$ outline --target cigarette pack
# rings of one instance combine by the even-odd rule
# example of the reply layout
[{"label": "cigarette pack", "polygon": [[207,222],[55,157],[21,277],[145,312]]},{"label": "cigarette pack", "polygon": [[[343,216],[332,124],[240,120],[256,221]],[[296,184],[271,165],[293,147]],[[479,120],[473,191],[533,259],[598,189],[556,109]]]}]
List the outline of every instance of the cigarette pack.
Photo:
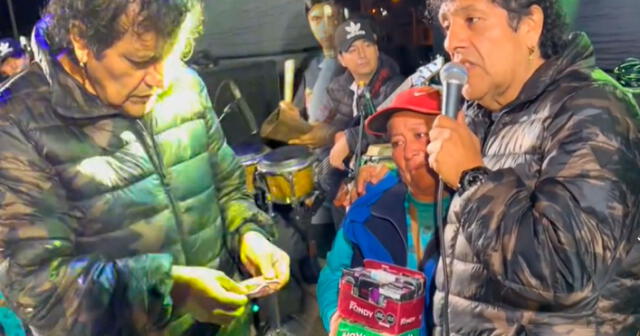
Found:
[{"label": "cigarette pack", "polygon": [[377,335],[383,333],[387,335],[413,335],[417,329],[418,334],[423,323],[425,286],[425,278],[422,273],[402,267],[370,260],[365,260],[364,267],[344,270],[340,284],[340,290],[338,306],[338,313],[344,319],[340,329],[345,332],[337,335],[358,335],[360,329],[368,331],[362,335]]}]

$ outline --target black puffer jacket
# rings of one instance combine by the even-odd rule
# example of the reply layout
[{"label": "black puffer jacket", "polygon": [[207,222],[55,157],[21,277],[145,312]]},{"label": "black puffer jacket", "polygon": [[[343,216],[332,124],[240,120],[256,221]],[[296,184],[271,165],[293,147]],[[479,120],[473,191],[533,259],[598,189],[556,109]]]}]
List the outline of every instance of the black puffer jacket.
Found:
[{"label": "black puffer jacket", "polygon": [[[490,170],[487,181],[453,198],[445,231],[446,253],[450,278],[449,318],[451,335],[568,335],[575,336],[598,335],[635,335],[640,328],[640,139],[637,122],[631,117],[637,113],[637,107],[617,83],[595,67],[592,47],[584,34],[573,34],[568,48],[561,56],[547,61],[526,84],[518,98],[492,118],[489,112],[475,103],[466,108],[467,123],[481,140],[484,163]],[[438,269],[435,317],[438,327],[435,334],[442,335],[443,293],[442,261]]]}]

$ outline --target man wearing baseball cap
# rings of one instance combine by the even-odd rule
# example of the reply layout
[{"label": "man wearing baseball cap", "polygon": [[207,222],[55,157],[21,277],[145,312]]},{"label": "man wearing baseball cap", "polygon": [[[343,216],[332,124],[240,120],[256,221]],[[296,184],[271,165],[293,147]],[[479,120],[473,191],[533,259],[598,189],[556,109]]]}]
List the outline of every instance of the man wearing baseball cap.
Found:
[{"label": "man wearing baseball cap", "polygon": [[[360,18],[352,18],[342,23],[335,31],[335,43],[338,54],[337,59],[346,70],[341,76],[334,78],[327,88],[327,98],[321,108],[328,116],[325,120],[314,127],[311,132],[291,141],[291,143],[325,148],[324,158],[328,156],[330,165],[321,165],[328,168],[319,172],[319,184],[329,201],[333,200],[342,181],[347,174],[342,163],[349,155],[354,153],[358,142],[360,113],[366,105],[363,93],[367,89],[376,108],[402,83],[403,78],[399,73],[398,65],[389,57],[379,52],[377,42],[377,35],[370,21]],[[372,140],[365,137],[361,149],[366,150],[368,143]],[[341,215],[334,211],[334,221],[339,224]]]},{"label": "man wearing baseball cap", "polygon": [[[345,21],[337,27],[334,35],[338,61],[347,70],[340,76],[332,80],[327,89],[327,98],[321,108],[328,116],[311,132],[291,141],[290,144],[299,144],[314,147],[322,147],[326,145],[332,145],[331,140],[333,135],[348,128],[352,127],[363,103],[361,96],[364,87],[357,87],[363,84],[369,91],[376,107],[389,96],[401,83],[403,79],[399,72],[399,67],[394,60],[379,52],[377,42],[377,35],[374,28],[369,20],[361,18],[353,18]],[[349,143],[355,147],[356,139]],[[327,133],[332,137],[326,137]]]},{"label": "man wearing baseball cap", "polygon": [[28,65],[29,61],[27,53],[22,48],[19,42],[12,38],[0,39],[0,82],[7,78],[24,70]]},{"label": "man wearing baseball cap", "polygon": [[[338,300],[338,288],[343,269],[362,266],[364,259],[373,259],[423,271],[426,277],[428,290],[424,314],[423,335],[430,335],[432,326],[431,294],[434,288],[434,277],[439,255],[435,235],[437,231],[435,214],[438,177],[429,166],[427,158],[428,133],[435,119],[440,114],[440,92],[432,88],[418,87],[399,93],[391,104],[367,119],[366,126],[367,133],[386,136],[392,146],[392,158],[398,169],[390,172],[378,184],[368,186],[366,194],[354,202],[346,215],[342,228],[338,231],[332,248],[327,257],[327,263],[321,272],[317,288],[319,309],[324,326],[332,336],[336,334],[341,318],[336,312]],[[445,213],[449,203],[449,198],[447,194],[443,200]]]}]

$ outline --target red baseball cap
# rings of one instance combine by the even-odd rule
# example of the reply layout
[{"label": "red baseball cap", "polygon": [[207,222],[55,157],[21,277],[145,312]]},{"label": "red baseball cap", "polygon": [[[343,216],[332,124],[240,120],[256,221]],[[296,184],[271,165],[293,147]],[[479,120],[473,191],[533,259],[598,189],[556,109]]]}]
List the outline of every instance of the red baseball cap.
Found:
[{"label": "red baseball cap", "polygon": [[430,115],[439,115],[441,110],[441,95],[439,90],[431,87],[416,87],[404,91],[400,93],[395,97],[390,105],[383,109],[378,111],[366,120],[365,127],[367,132],[374,135],[385,135],[387,131],[387,124],[392,115],[397,112],[404,111],[408,111]]}]

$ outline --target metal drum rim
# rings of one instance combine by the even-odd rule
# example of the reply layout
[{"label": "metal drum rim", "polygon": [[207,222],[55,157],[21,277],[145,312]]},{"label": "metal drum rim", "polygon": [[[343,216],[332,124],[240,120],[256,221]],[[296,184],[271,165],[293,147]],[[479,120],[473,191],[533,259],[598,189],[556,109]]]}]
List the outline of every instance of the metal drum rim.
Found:
[{"label": "metal drum rim", "polygon": [[313,161],[313,156],[308,158],[304,159],[299,158],[291,159],[280,162],[275,162],[259,161],[257,166],[259,171],[263,173],[278,175],[282,173],[286,173],[298,171],[311,165]]},{"label": "metal drum rim", "polygon": [[[278,148],[266,154],[262,158],[258,163],[258,170],[263,173],[273,174],[294,172],[305,168],[313,163],[315,157],[313,153],[303,146],[297,145],[290,145]],[[278,151],[282,151],[287,149],[292,150],[295,148],[300,150],[301,152],[299,157],[294,157],[284,160],[275,162],[270,160],[265,156],[278,154]]]},{"label": "metal drum rim", "polygon": [[270,149],[267,147],[265,145],[259,153],[250,153],[242,155],[240,155],[236,154],[236,156],[243,166],[244,165],[253,165],[257,163],[261,160],[263,156],[270,152]]}]

